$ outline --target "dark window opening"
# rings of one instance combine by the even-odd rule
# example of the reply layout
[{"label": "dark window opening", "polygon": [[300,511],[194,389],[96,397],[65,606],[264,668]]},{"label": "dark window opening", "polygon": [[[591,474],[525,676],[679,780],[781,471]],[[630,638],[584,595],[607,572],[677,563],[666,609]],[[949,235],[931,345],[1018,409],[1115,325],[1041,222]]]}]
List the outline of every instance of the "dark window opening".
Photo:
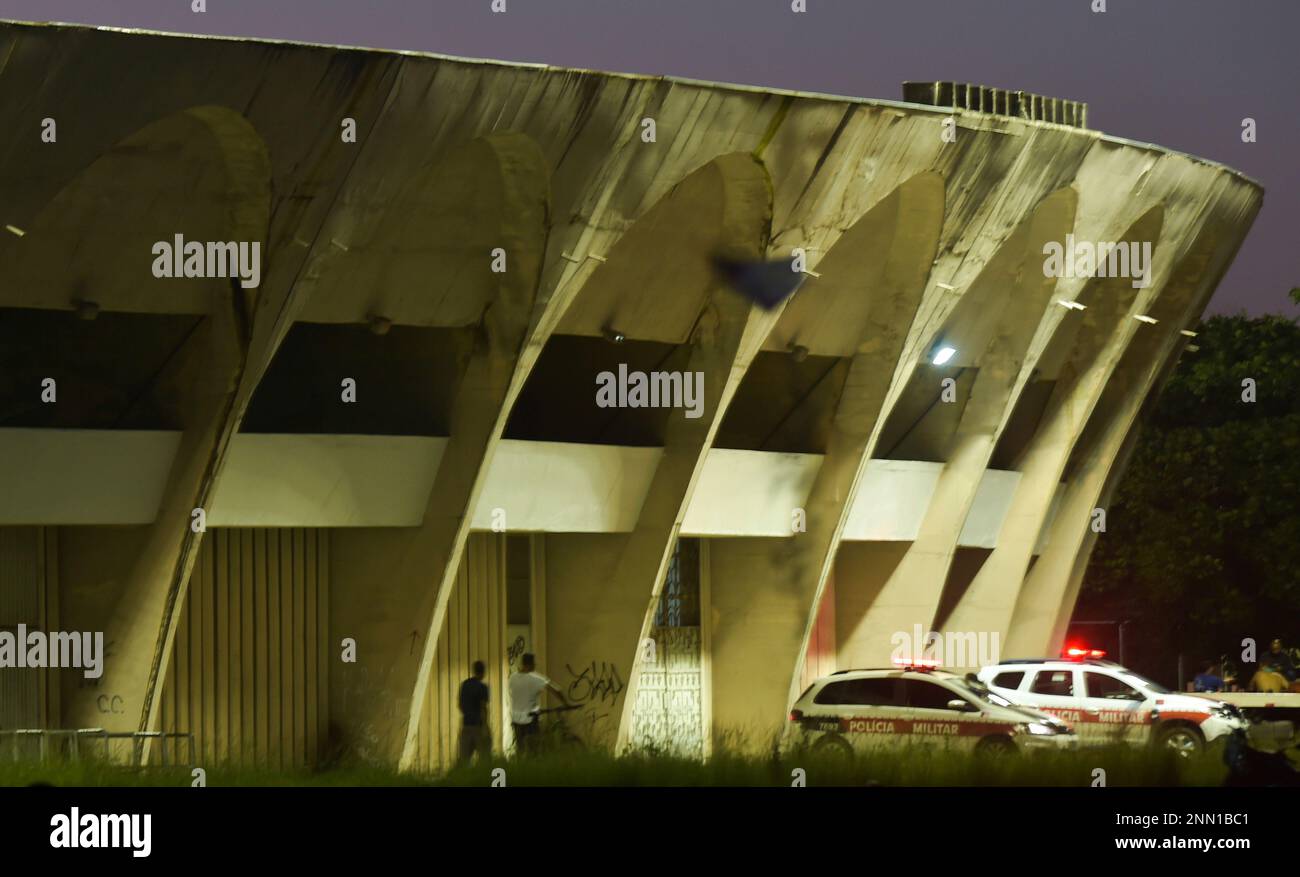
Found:
[{"label": "dark window opening", "polygon": [[[291,328],[252,398],[241,431],[249,433],[278,433],[442,436],[449,435],[451,407],[474,339],[474,330],[395,326],[381,336],[360,325],[297,323]],[[344,379],[355,381],[355,401],[344,401]]]},{"label": "dark window opening", "polygon": [[[621,343],[586,336],[554,335],[547,342],[511,412],[503,436],[508,439],[649,447],[663,447],[669,417],[685,417],[687,398],[684,384],[680,395],[681,407],[618,406],[602,407],[597,400],[598,376],[607,371],[617,384],[630,385],[635,371],[648,377],[653,372],[678,372],[684,381],[690,358],[690,346],[627,339]],[[620,380],[620,365],[627,378]]]}]

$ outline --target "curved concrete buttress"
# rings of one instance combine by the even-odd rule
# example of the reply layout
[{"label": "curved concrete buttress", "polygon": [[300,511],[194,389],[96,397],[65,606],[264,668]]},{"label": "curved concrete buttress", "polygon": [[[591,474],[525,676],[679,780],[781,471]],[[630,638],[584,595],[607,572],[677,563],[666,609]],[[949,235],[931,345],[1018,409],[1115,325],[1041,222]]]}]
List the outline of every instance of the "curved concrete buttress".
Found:
[{"label": "curved concrete buttress", "polygon": [[1154,265],[1150,291],[1134,288],[1129,278],[1090,278],[1075,299],[1087,308],[1058,323],[1039,360],[1042,373],[1056,381],[1035,433],[1021,453],[1016,467],[1021,475],[994,548],[958,600],[944,625],[947,630],[1007,636],[1013,607],[1071,451],[1105,385],[1138,325],[1131,317],[1158,293],[1168,274],[1159,264],[1163,247],[1176,245],[1169,238],[1176,226],[1166,222],[1163,206],[1148,208],[1116,241],[1125,242],[1153,242]]},{"label": "curved concrete buttress", "polygon": [[1188,340],[1178,331],[1196,320],[1235,254],[1239,241],[1216,221],[1202,229],[1188,252],[1181,258],[1148,313],[1160,323],[1141,326],[1121,358],[1074,448],[1060,509],[1051,524],[1044,551],[1027,574],[1017,598],[1006,643],[1008,656],[1059,653],[1088,557],[1098,535],[1091,527],[1093,511],[1105,492],[1113,488],[1123,468],[1120,457],[1138,434],[1134,424],[1149,393],[1175,366],[1178,352]]},{"label": "curved concrete buttress", "polygon": [[[648,339],[685,347],[686,372],[702,381],[700,417],[687,417],[684,410],[669,411],[662,453],[633,530],[621,543],[607,578],[596,562],[566,578],[548,577],[547,653],[550,666],[582,666],[598,656],[626,667],[627,688],[606,706],[611,720],[591,725],[592,744],[625,742],[641,657],[637,644],[647,634],[681,522],[713,436],[741,377],[780,312],[760,312],[713,274],[712,259],[719,252],[746,259],[762,259],[769,235],[770,189],[765,169],[752,155],[733,153],[716,158],[681,180],[621,236],[575,297],[570,311],[559,323],[560,331],[589,335],[608,325],[632,339]],[[593,388],[593,407],[596,374],[580,377]]]},{"label": "curved concrete buttress", "polygon": [[[1003,427],[1042,350],[1029,349],[1055,292],[1056,281],[1041,270],[1045,243],[1062,240],[1073,225],[1077,196],[1068,187],[1049,195],[1015,230],[954,308],[935,340],[958,351],[946,369],[933,369],[923,362],[912,378],[919,392],[930,396],[939,408],[960,402],[941,402],[942,382],[953,367],[977,370],[954,427],[947,427],[939,449],[944,464],[917,537],[891,569],[885,568],[883,584],[853,594],[853,578],[846,576],[837,590],[837,626],[848,634],[838,642],[840,666],[872,666],[889,662],[896,631],[911,635],[917,624],[927,634],[935,622],[960,534]],[[905,442],[908,433],[888,427],[890,444]],[[893,417],[920,424],[910,410],[897,410]],[[876,452],[892,453],[883,443]]]},{"label": "curved concrete buttress", "polygon": [[[226,283],[205,278],[156,279],[151,272],[155,242],[173,243],[178,233],[187,241],[264,241],[269,219],[269,160],[260,136],[243,116],[221,107],[203,105],[160,119],[106,150],[51,199],[20,238],[6,234],[0,241],[12,270],[0,279],[0,304],[6,307],[72,310],[74,298],[94,301],[104,312],[208,315],[218,305],[213,286]],[[175,197],[181,185],[186,197]]]},{"label": "curved concrete buttress", "polygon": [[[410,717],[419,715],[431,657],[468,533],[469,517],[500,434],[505,402],[533,308],[546,239],[549,204],[548,169],[538,146],[524,134],[504,133],[478,138],[450,151],[411,184],[407,208],[379,218],[381,235],[363,228],[343,242],[344,251],[329,258],[339,271],[326,273],[322,263],[311,267],[312,296],[301,306],[303,315],[325,320],[356,320],[362,312],[418,324],[480,324],[479,340],[463,351],[450,414],[451,430],[420,527],[372,531],[373,576],[335,581],[331,605],[334,633],[357,641],[358,665],[341,664],[330,686],[339,702],[332,711],[336,734],[359,755],[398,763],[413,732]],[[381,288],[358,282],[370,264],[388,263],[392,284]],[[493,247],[507,251],[504,273],[491,271]],[[386,585],[384,600],[375,601],[372,590],[380,581]],[[444,293],[450,288],[465,296],[461,302],[450,302]],[[412,649],[412,630],[423,645]]]},{"label": "curved concrete buttress", "polygon": [[[442,574],[436,594],[426,595],[414,620],[427,623],[423,653],[414,682],[399,765],[405,768],[414,764],[420,720],[439,636],[464,553],[472,514],[509,413],[509,403],[535,303],[549,226],[549,169],[536,143],[522,134],[487,136],[500,164],[501,195],[500,234],[510,262],[496,293],[487,304],[482,318],[485,341],[473,350],[457,391],[451,414],[452,434],[443,452],[422,526],[419,569],[434,569]],[[424,609],[433,595],[432,613]]]},{"label": "curved concrete buttress", "polygon": [[[75,629],[101,630],[114,647],[98,689],[65,687],[64,715],[70,726],[134,730],[149,728],[159,686],[159,671],[170,633],[170,608],[183,589],[189,561],[201,535],[191,529],[191,511],[207,503],[249,345],[247,317],[257,293],[227,278],[154,278],[152,245],[181,233],[186,241],[266,242],[270,194],[269,163],[262,140],[245,118],[221,107],[197,107],[155,122],[108,150],[63,189],[39,215],[17,248],[19,282],[44,276],[40,297],[27,306],[66,308],[77,298],[98,302],[102,310],[153,313],[180,312],[196,314],[196,325],[154,380],[158,391],[175,402],[182,435],[157,516],[128,570],[101,570],[102,581],[65,581],[64,624]],[[104,717],[96,708],[95,696],[108,690],[124,699],[124,712]],[[173,198],[177,189],[188,192],[185,199]],[[59,392],[76,393],[75,385]]]},{"label": "curved concrete buttress", "polygon": [[[925,172],[908,179],[851,225],[816,266],[819,276],[807,282],[789,304],[764,345],[780,351],[797,344],[814,354],[848,359],[848,373],[835,406],[825,455],[805,506],[805,530],[790,539],[746,545],[739,540],[716,540],[711,544],[712,656],[713,723],[725,732],[763,732],[764,716],[782,715],[788,696],[787,667],[798,673],[807,623],[825,582],[854,489],[863,468],[912,318],[923,294],[943,222],[944,182],[937,173]],[[755,653],[777,672],[757,676],[752,672]]]},{"label": "curved concrete buttress", "polygon": [[[0,260],[16,265],[23,246],[39,245],[36,218],[83,166],[108,168],[93,181],[103,194],[126,182],[134,185],[99,218],[84,212],[65,229],[81,235],[81,221],[95,232],[70,244],[94,247],[96,234],[119,237],[96,261],[97,277],[136,279],[140,288],[161,284],[161,297],[140,296],[135,289],[87,285],[85,296],[106,311],[207,314],[158,381],[183,411],[183,436],[156,522],[141,535],[135,570],[119,574],[118,564],[83,564],[83,580],[63,579],[65,617],[84,618],[83,629],[113,627],[112,611],[149,634],[130,633],[131,650],[123,655],[120,641],[106,667],[122,667],[126,715],[140,714],[139,726],[117,730],[154,729],[156,701],[200,537],[189,530],[191,508],[208,503],[220,473],[226,446],[265,367],[292,319],[298,273],[359,151],[319,132],[333,132],[344,115],[367,120],[382,105],[402,60],[361,52],[332,52],[231,40],[188,40],[162,35],[57,27],[3,26],[7,62],[0,71],[0,95],[33,94],[33,82],[59,98],[56,107],[24,100],[11,136],[3,138],[1,175],[10,194],[5,219],[29,232],[22,237],[0,236]],[[173,217],[164,239],[184,230],[186,239],[258,241],[263,259],[260,288],[231,292],[227,280],[220,287],[226,307],[214,308],[192,293],[195,280],[154,280],[148,272],[153,258],[137,232]],[[231,217],[225,226],[195,222],[210,195],[220,198]],[[301,86],[275,87],[265,77],[270,62],[292,71],[278,81],[312,82],[312,101],[303,104]],[[57,145],[34,136],[47,113],[59,123]],[[153,142],[133,142],[123,155],[111,145],[140,136],[124,133],[152,129]],[[0,305],[15,303],[15,290],[0,279]],[[29,301],[31,307],[68,307],[62,291],[51,304]],[[139,263],[109,273],[103,267],[139,257]],[[149,62],[121,64],[125,50]],[[210,182],[224,178],[224,194],[211,191]],[[188,145],[177,140],[188,129],[195,137]],[[67,695],[84,701],[85,691]],[[150,680],[136,689],[136,677]]]}]

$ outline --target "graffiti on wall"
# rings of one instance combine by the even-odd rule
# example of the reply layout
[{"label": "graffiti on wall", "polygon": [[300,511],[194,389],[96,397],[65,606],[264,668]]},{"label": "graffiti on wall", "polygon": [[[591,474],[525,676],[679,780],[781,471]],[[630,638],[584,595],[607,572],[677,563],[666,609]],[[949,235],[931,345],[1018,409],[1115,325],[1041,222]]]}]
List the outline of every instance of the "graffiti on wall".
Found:
[{"label": "graffiti on wall", "polygon": [[582,704],[591,703],[602,705],[612,705],[626,687],[614,663],[594,660],[577,671],[571,665],[565,664],[570,679],[566,693],[567,699],[572,703]]},{"label": "graffiti on wall", "polygon": [[514,671],[517,667],[519,660],[528,649],[525,637],[522,635],[516,635],[507,647],[507,664],[509,671]]}]

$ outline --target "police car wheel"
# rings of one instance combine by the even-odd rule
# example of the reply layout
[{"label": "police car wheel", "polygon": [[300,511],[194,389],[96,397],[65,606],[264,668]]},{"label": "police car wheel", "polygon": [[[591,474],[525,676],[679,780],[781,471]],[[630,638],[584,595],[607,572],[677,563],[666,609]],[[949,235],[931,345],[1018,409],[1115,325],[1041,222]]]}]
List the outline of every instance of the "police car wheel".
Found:
[{"label": "police car wheel", "polygon": [[1013,741],[1003,736],[992,736],[980,740],[975,749],[976,754],[983,756],[1005,756],[1015,754],[1017,750]]},{"label": "police car wheel", "polygon": [[1184,725],[1176,725],[1162,730],[1158,737],[1158,745],[1172,750],[1182,757],[1189,758],[1199,754],[1204,746],[1204,739],[1198,730]]},{"label": "police car wheel", "polygon": [[824,736],[811,747],[811,751],[815,756],[838,759],[852,760],[854,754],[852,746],[841,736]]}]

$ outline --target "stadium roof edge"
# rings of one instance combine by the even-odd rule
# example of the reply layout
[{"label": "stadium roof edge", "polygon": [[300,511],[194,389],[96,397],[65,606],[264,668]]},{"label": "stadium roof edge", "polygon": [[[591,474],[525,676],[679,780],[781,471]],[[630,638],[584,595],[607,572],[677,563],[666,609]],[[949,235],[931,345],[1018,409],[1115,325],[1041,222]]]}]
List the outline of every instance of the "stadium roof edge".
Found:
[{"label": "stadium roof edge", "polygon": [[688,86],[799,98],[806,100],[830,101],[937,114],[948,116],[955,113],[975,117],[999,118],[1028,127],[1058,128],[1105,142],[1183,158],[1225,172],[1264,193],[1265,188],[1261,182],[1224,163],[1148,142],[1125,138],[1093,129],[1085,129],[1043,121],[995,116],[987,113],[892,100],[713,81],[666,75],[641,74],[552,65],[543,63],[466,57],[434,52],[345,45],[276,38],[187,33],[69,22],[34,22],[0,18],[0,27],[89,30],[160,37],[255,43],[317,49],[392,55],[470,65],[509,67],[642,81],[661,81]]}]

